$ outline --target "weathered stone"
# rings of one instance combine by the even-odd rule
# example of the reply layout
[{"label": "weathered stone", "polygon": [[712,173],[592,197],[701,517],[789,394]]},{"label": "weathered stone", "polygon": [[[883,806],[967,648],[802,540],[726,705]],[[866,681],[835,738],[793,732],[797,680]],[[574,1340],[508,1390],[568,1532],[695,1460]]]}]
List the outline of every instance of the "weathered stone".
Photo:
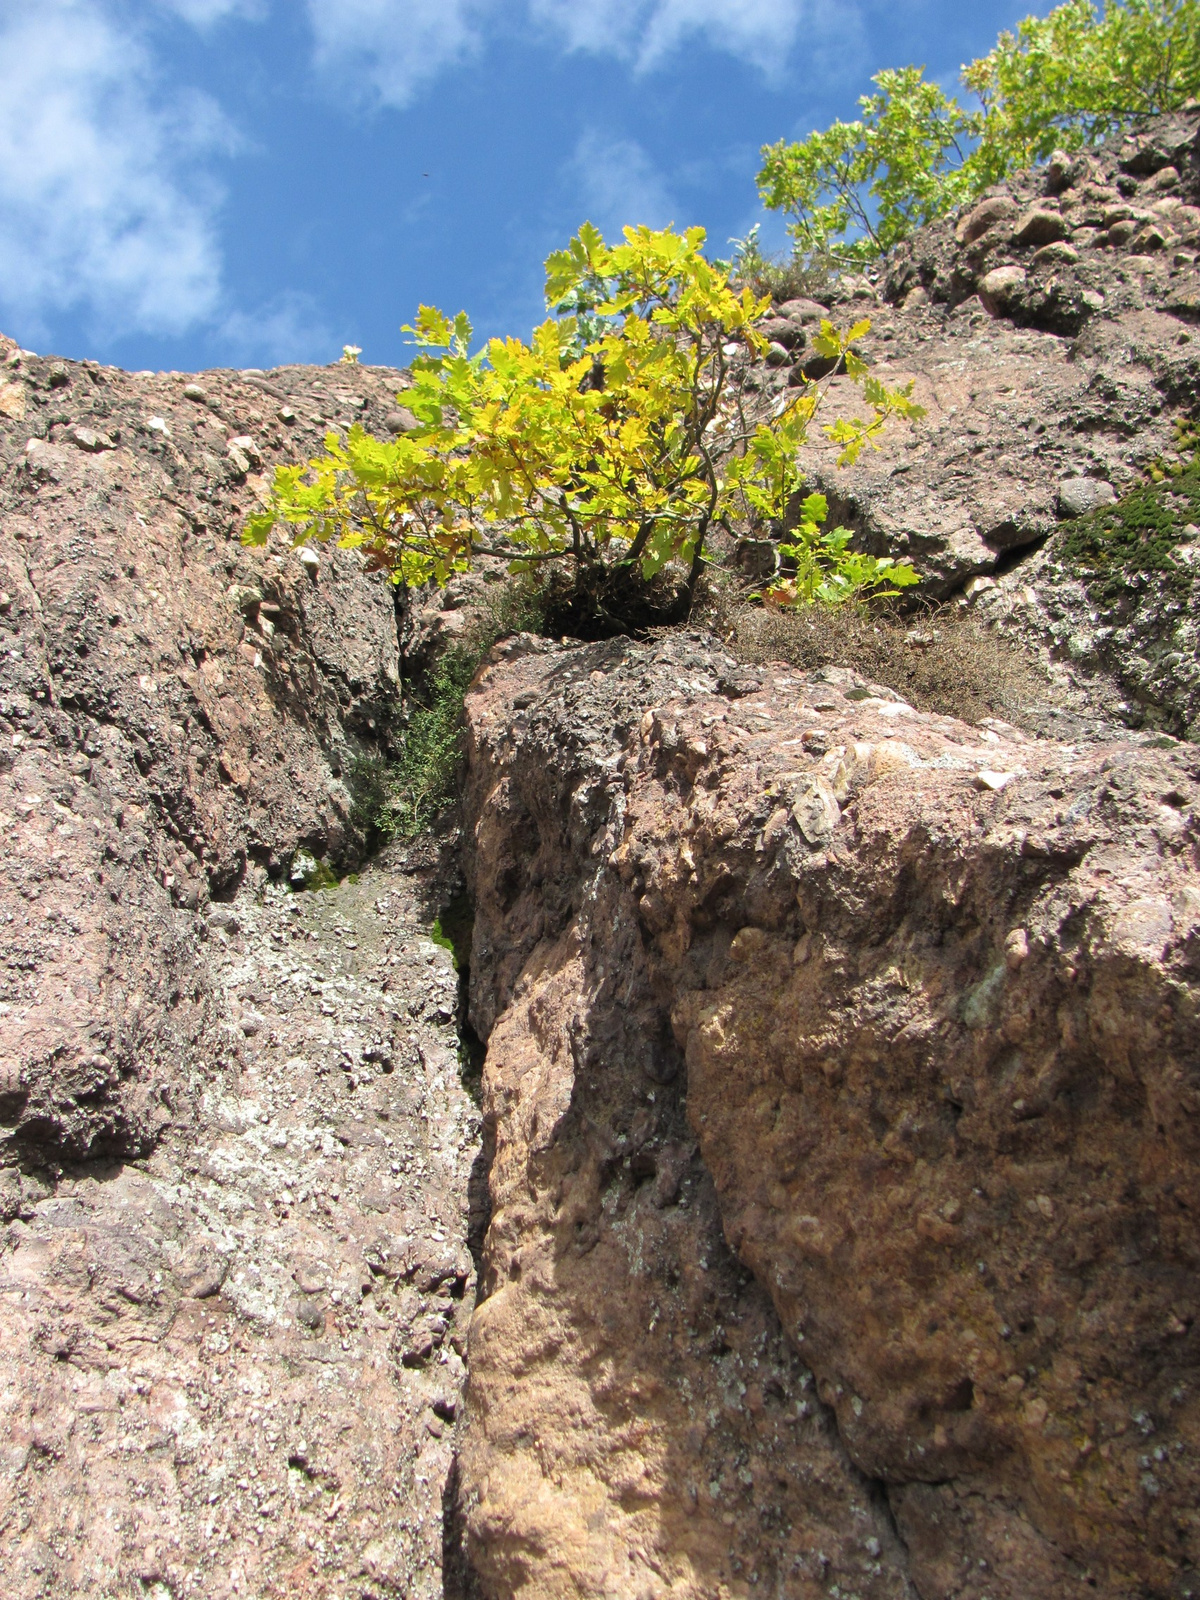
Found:
[{"label": "weathered stone", "polygon": [[1028,273],[1016,264],[994,268],[979,281],[979,296],[985,307],[994,314],[999,314],[1007,307],[1025,286]]},{"label": "weathered stone", "polygon": [[[842,1591],[1003,1597],[1167,1594],[1200,1564],[1193,1519],[1200,1426],[1186,1316],[1197,1251],[1186,1219],[1200,1200],[1196,1089],[1200,916],[1195,759],[1135,741],[1080,748],[901,711],[905,761],[873,763],[867,752],[899,741],[893,703],[775,667],[735,704],[692,685],[730,670],[695,638],[502,656],[468,695],[470,873],[476,904],[471,1015],[489,1038],[483,1097],[495,1144],[481,1302],[474,1319],[459,1506],[480,1594],[601,1592],[615,1570],[629,1593],[668,1570],[680,1596],[702,1595],[752,1569],[773,1593],[804,1550],[822,1549]],[[759,1311],[759,1368],[738,1368],[737,1312],[723,1314],[729,1372],[740,1372],[753,1434],[715,1400],[707,1330],[719,1300],[699,1168],[684,1216],[642,1198],[656,1155],[684,1117],[715,1184],[725,1237],[769,1297],[815,1385],[782,1363]],[[833,1444],[885,1494],[904,1543],[868,1517],[874,1564],[854,1577],[851,1526],[823,1495],[790,1496],[791,1484],[834,1484],[842,1508],[854,1503]],[[802,780],[846,783],[839,818],[822,850],[799,846],[777,801]],[[686,1090],[646,1089],[633,1065],[644,1040],[664,1038],[686,1058]],[[825,1436],[775,1425],[816,1402],[837,1425]],[[615,732],[584,750],[571,737],[581,720]],[[746,1467],[733,1481],[712,1463],[733,1448]],[[533,724],[512,709],[530,693],[544,712]]]},{"label": "weathered stone", "polygon": [[1035,207],[1024,213],[1014,226],[1014,235],[1018,244],[1037,248],[1065,238],[1069,230],[1066,221],[1060,213],[1040,207]]},{"label": "weathered stone", "polygon": [[70,429],[66,437],[81,450],[91,453],[114,449],[113,441],[108,436],[77,424]]},{"label": "weathered stone", "polygon": [[803,349],[808,339],[803,322],[787,320],[780,315],[764,318],[758,325],[758,331],[769,341],[787,352],[793,352]]},{"label": "weathered stone", "polygon": [[229,439],[227,446],[227,453],[231,455],[236,451],[249,463],[257,467],[262,465],[262,457],[258,447],[252,437],[248,435],[240,435]]},{"label": "weathered stone", "polygon": [[1067,517],[1079,517],[1102,505],[1111,504],[1115,501],[1116,495],[1112,485],[1106,481],[1087,478],[1072,478],[1063,481],[1059,486],[1058,500],[1060,512]]},{"label": "weathered stone", "polygon": [[[1058,523],[1058,484],[1068,477],[1102,478],[1123,494],[1156,459],[1175,449],[1174,419],[1200,386],[1200,344],[1185,336],[1200,312],[1200,279],[1189,254],[1172,270],[1167,248],[1131,259],[1094,227],[1072,228],[1072,239],[1037,248],[1015,242],[1000,215],[989,211],[971,243],[961,243],[949,221],[933,224],[893,252],[885,285],[885,305],[871,309],[872,328],[860,347],[876,364],[871,374],[889,384],[914,383],[914,395],[928,415],[916,428],[891,428],[850,468],[836,465],[836,451],[814,435],[800,453],[813,487],[827,494],[835,521],[852,528],[865,549],[913,559],[929,592],[945,596],[1047,537]],[[1143,202],[1161,203],[1161,193],[1118,195],[1119,144],[1081,155],[1082,169],[1062,199],[1063,219],[1072,223],[1120,214],[1133,241],[1139,228],[1167,223]],[[1200,163],[1195,155],[1200,116],[1190,111],[1163,119],[1155,136],[1181,177],[1169,226],[1183,238],[1178,216],[1200,198]],[[1006,198],[1006,219],[1045,207],[1043,173],[1018,174],[982,206]],[[852,384],[834,377],[825,403],[829,420],[857,415],[862,403]]]},{"label": "weathered stone", "polygon": [[971,244],[997,223],[1007,221],[1016,216],[1018,207],[1009,195],[996,195],[983,200],[967,213],[959,222],[955,231],[955,236],[960,244]]},{"label": "weathered stone", "polygon": [[[251,437],[263,390],[239,374],[205,375],[206,411],[187,403],[179,379],[94,369],[61,390],[93,402],[119,447],[98,452],[0,430],[0,810],[5,850],[0,886],[0,1437],[0,1594],[20,1600],[46,1595],[349,1593],[373,1563],[400,1592],[430,1600],[443,1593],[441,1507],[451,1468],[451,1440],[432,1440],[423,1424],[431,1399],[457,1401],[472,1288],[465,1244],[477,1119],[457,1080],[454,1022],[437,1019],[456,986],[449,955],[425,938],[440,891],[423,861],[366,870],[362,883],[297,897],[279,879],[301,843],[346,866],[363,850],[344,780],[358,752],[380,758],[400,708],[395,610],[387,585],[332,548],[310,577],[282,537],[256,552],[238,542],[254,493],[231,486],[214,445],[218,415],[234,439]],[[381,1228],[415,1254],[448,1249],[468,1263],[444,1298],[435,1381],[402,1372],[390,1349],[402,1273],[375,1276],[365,1259]],[[380,435],[401,375],[361,375],[362,421]],[[269,375],[308,417],[333,377],[321,368]],[[271,425],[253,434],[264,465],[290,460],[318,439],[307,427],[286,438]],[[297,1321],[295,1258],[325,1261],[315,1320]],[[368,1035],[391,1052],[340,1072],[337,1052]],[[310,1525],[331,1536],[317,1579],[306,1565]],[[19,383],[48,381],[38,358],[21,356]],[[380,1518],[381,1484],[408,1524]],[[347,1123],[370,1136],[344,1142],[331,1131]]]},{"label": "weathered stone", "polygon": [[793,324],[805,325],[818,324],[829,315],[828,308],[813,300],[801,296],[782,303],[776,308],[779,317]]},{"label": "weathered stone", "polygon": [[1035,252],[1033,259],[1034,265],[1067,266],[1075,264],[1079,259],[1079,252],[1070,244],[1061,239],[1047,244]]}]

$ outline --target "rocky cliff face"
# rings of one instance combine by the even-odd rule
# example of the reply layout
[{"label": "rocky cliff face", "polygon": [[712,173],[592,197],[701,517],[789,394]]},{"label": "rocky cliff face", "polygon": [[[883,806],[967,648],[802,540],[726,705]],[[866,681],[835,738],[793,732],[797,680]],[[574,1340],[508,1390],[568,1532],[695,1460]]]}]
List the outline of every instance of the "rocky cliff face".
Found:
[{"label": "rocky cliff face", "polygon": [[[312,449],[327,426],[399,429],[398,373],[355,368],[133,375],[0,347],[0,918],[5,962],[0,1013],[0,1585],[6,1595],[177,1596],[823,1596],[978,1600],[1197,1593],[1196,1153],[1200,893],[1194,744],[1200,707],[1195,635],[1199,481],[1177,419],[1196,402],[1197,114],[1188,112],[1120,146],[1015,183],[917,241],[884,285],[846,284],[841,308],[874,319],[863,352],[892,383],[913,376],[929,421],[846,473],[815,445],[807,465],[863,538],[913,555],[929,584],[1015,637],[1072,696],[1074,744],[922,714],[850,673],[739,668],[711,639],[679,633],[576,649],[521,637],[498,650],[469,697],[464,849],[475,905],[470,1018],[486,1045],[483,1130],[460,1073],[458,974],[431,930],[456,871],[433,847],[387,851],[329,894],[303,892],[317,859],[345,872],[365,847],[353,799],[357,760],[387,754],[400,709],[398,625],[389,592],[343,554],[242,551],[236,536],[272,465]],[[779,306],[763,400],[804,370],[816,304]],[[421,648],[455,636],[468,583],[420,613]]]},{"label": "rocky cliff face", "polygon": [[[1059,519],[1084,512],[1133,483],[1140,466],[1177,446],[1171,419],[1193,404],[1200,389],[1200,357],[1192,335],[1200,307],[1200,112],[1157,121],[1144,137],[1015,178],[958,218],[931,225],[900,253],[883,283],[849,280],[835,309],[872,319],[862,351],[889,384],[913,379],[928,421],[913,433],[895,431],[851,472],[832,474],[832,451],[814,445],[809,465],[835,489],[838,511],[881,549],[908,552],[941,592],[952,591],[1053,532]],[[799,375],[819,370],[808,358],[808,333],[819,308],[796,301],[779,309],[781,322],[791,323],[791,368],[779,365],[765,380],[770,389],[783,389]],[[833,380],[833,408],[852,407],[854,391],[845,379]]]},{"label": "rocky cliff face", "polygon": [[210,897],[231,893],[251,866],[279,868],[298,846],[344,853],[353,833],[347,775],[352,739],[381,737],[398,706],[396,626],[389,595],[342,557],[302,565],[292,554],[243,552],[236,534],[271,461],[291,454],[289,429],[315,435],[313,417],[340,404],[311,372],[295,374],[297,412],[262,379],[216,374],[202,384],[29,359],[6,345],[1,623],[5,635],[3,797],[10,868],[3,884],[6,921],[17,942],[7,966],[5,1119],[15,1146],[51,1156],[120,1155],[147,1148],[164,1113],[156,1081],[169,1086],[177,1053],[197,1046],[208,1021],[196,943]]},{"label": "rocky cliff face", "polygon": [[[1103,521],[1114,501],[1140,485],[1150,464],[1180,465],[1180,418],[1193,416],[1200,391],[1200,273],[1200,113],[1195,111],[1153,122],[1141,135],[1013,179],[963,215],[924,229],[877,286],[852,280],[832,314],[870,317],[862,354],[890,385],[911,380],[928,417],[917,429],[892,432],[852,470],[837,470],[830,448],[813,443],[806,462],[839,517],[877,551],[910,554],[932,594],[961,596],[1036,652],[1053,675],[1080,685],[1118,716],[1150,720],[1181,737],[1200,720],[1200,679],[1195,661],[1200,502],[1190,481],[1174,499],[1164,485],[1153,530],[1138,526],[1130,546],[1097,563],[1072,536],[1078,518]],[[814,370],[808,341],[820,307],[802,300],[779,308],[777,355],[788,359],[762,376],[769,395]],[[857,392],[846,379],[833,378],[828,398],[834,415],[853,412]]]},{"label": "rocky cliff face", "polygon": [[270,468],[354,417],[387,428],[399,374],[337,368],[183,378],[40,360],[5,343],[0,395],[0,778],[3,992],[0,996],[0,1434],[0,1587],[6,1595],[327,1595],[356,1583],[372,1593],[441,1593],[442,1514],[474,1268],[466,1248],[477,1116],[458,1079],[455,977],[448,954],[428,939],[440,895],[435,857],[380,862],[333,894],[290,894],[287,879],[323,855],[344,868],[361,848],[350,785],[356,753],[382,750],[399,709],[397,624],[389,591],[344,556],[242,551],[236,535]]},{"label": "rocky cliff face", "polygon": [[462,1487],[468,1549],[488,1594],[588,1594],[621,1593],[974,1596],[1184,1594],[1197,1580],[1195,1350],[1196,1065],[1200,936],[1195,757],[1128,740],[1074,748],[921,714],[843,673],[750,676],[696,638],[500,654],[470,697],[469,863],[477,907],[471,1013],[489,1040],[484,1087],[494,1208],[472,1337]]}]

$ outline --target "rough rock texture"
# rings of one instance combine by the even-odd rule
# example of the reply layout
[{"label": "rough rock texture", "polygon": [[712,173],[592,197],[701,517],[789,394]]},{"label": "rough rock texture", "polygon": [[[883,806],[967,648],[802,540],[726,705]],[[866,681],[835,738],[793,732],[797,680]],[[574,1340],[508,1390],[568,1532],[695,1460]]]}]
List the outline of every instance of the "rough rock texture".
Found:
[{"label": "rough rock texture", "polygon": [[[469,855],[477,906],[471,1014],[489,1040],[484,1089],[493,1206],[472,1340],[460,1494],[466,1549],[486,1595],[611,1593],[654,1594],[918,1593],[922,1598],[1188,1594],[1198,1585],[1196,1247],[1200,924],[1195,755],[1142,740],[1079,748],[917,714],[841,673],[748,675],[694,639],[569,649],[508,647],[470,694]],[[728,1243],[756,1279],[738,1295],[718,1249],[708,1172]]]},{"label": "rough rock texture", "polygon": [[1081,521],[1067,523],[1018,567],[996,579],[973,580],[969,602],[979,616],[1004,633],[1016,636],[1046,660],[1052,675],[1130,724],[1158,727],[1177,738],[1200,740],[1200,471],[1194,462],[1184,472],[1138,487],[1113,507],[1101,507]]},{"label": "rough rock texture", "polygon": [[[0,797],[6,856],[0,900],[7,949],[0,1019],[0,1113],[11,1147],[44,1158],[125,1153],[148,1149],[164,1116],[156,1084],[167,1085],[208,1024],[208,996],[196,957],[195,916],[211,895],[232,893],[252,859],[278,872],[298,845],[344,854],[353,837],[347,769],[354,742],[372,744],[399,710],[396,625],[390,594],[344,556],[306,567],[290,551],[243,551],[236,535],[272,460],[293,455],[289,427],[315,444],[316,419],[341,393],[339,370],[299,369],[270,379],[213,373],[196,385],[177,375],[129,375],[84,364],[43,361],[14,350],[7,362],[0,449]],[[304,418],[270,394],[289,379]],[[355,378],[386,394],[395,374]],[[80,429],[103,447],[80,446]]]},{"label": "rough rock texture", "polygon": [[[1200,280],[1195,259],[1200,248],[1200,112],[1155,122],[1141,138],[1018,177],[965,217],[929,226],[894,263],[880,293],[864,280],[855,280],[835,317],[868,316],[873,325],[861,348],[877,375],[893,385],[912,379],[928,418],[914,430],[895,429],[853,469],[837,470],[831,450],[815,443],[806,456],[813,479],[831,495],[836,516],[857,529],[871,548],[910,555],[927,576],[930,594],[952,593],[975,575],[989,574],[1050,532],[1075,502],[1070,486],[1082,478],[1123,493],[1146,463],[1175,445],[1173,418],[1200,398]],[[804,354],[813,308],[805,301],[781,308],[780,325],[790,324],[795,365],[762,375],[768,393],[783,392],[796,374],[819,371]],[[833,378],[829,396],[830,416],[853,411],[857,392],[845,378]],[[1038,232],[1021,226],[1030,214],[1054,218],[1064,242],[1037,245]]]},{"label": "rough rock texture", "polygon": [[[566,650],[523,639],[498,654],[471,698],[468,857],[476,908],[471,1007],[487,1049],[484,1195],[476,1115],[458,1077],[458,977],[428,933],[451,888],[452,865],[393,853],[329,894],[292,895],[299,861],[351,865],[364,846],[354,801],[357,762],[389,752],[403,656],[453,640],[495,573],[477,572],[399,630],[390,592],[345,555],[240,549],[240,520],[265,494],[270,466],[314,448],[327,427],[403,431],[399,373],[359,368],[137,375],[34,356],[0,342],[0,947],[0,1587],[5,1595],[176,1596],[822,1596],[981,1600],[1198,1592],[1196,1355],[1197,767],[1191,750],[1078,725],[1076,746],[924,716],[848,674],[749,673],[694,637]],[[1172,521],[1144,541],[1158,566],[1110,606],[1115,557],[1094,543],[1147,464],[1176,448],[1175,414],[1197,399],[1197,115],[1151,126],[1139,141],[1021,180],[917,241],[883,288],[844,284],[844,309],[875,319],[863,353],[890,382],[913,376],[930,419],[845,474],[815,445],[808,463],[842,517],[1030,644],[1093,709],[1196,735],[1194,487],[1181,476],[1159,486]],[[758,381],[765,406],[814,363],[808,345],[821,305],[781,305]],[[490,1209],[466,1416],[459,1418],[473,1261]]]},{"label": "rough rock texture", "polygon": [[457,982],[448,955],[427,939],[445,884],[432,862],[387,860],[334,892],[291,896],[286,873],[297,847],[345,866],[362,847],[352,796],[355,757],[384,751],[399,708],[397,623],[390,591],[346,556],[242,551],[237,534],[270,469],[356,417],[383,431],[402,375],[379,370],[295,368],[276,373],[136,374],[38,358],[4,343],[0,382],[0,945],[0,1435],[0,1590],[7,1596],[430,1595],[442,1592],[442,1510],[462,1368],[460,1324],[473,1294],[467,1239],[475,1114],[457,1078]]},{"label": "rough rock texture", "polygon": [[177,1077],[168,1099],[190,1106],[146,1162],[73,1166],[53,1184],[8,1170],[0,1179],[9,1222],[0,1256],[0,1437],[0,1589],[7,1596],[324,1596],[345,1593],[431,1597],[442,1595],[442,1513],[474,1272],[464,1235],[479,1116],[457,1080],[457,981],[448,954],[426,937],[431,915],[422,878],[386,861],[336,892],[295,895],[272,885],[215,909],[205,951],[222,1026],[223,1066]]}]

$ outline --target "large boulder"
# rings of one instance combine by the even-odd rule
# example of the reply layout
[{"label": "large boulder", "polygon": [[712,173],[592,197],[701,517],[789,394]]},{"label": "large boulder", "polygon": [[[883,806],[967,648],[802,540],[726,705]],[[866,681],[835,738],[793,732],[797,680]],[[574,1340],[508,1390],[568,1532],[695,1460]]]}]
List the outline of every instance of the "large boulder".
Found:
[{"label": "large boulder", "polygon": [[[1196,758],[1142,736],[1071,746],[923,714],[847,673],[749,672],[695,638],[570,648],[502,646],[469,697],[468,856],[476,907],[471,1016],[490,1040],[483,1078],[494,1209],[473,1328],[460,1502],[467,1552],[486,1595],[603,1593],[619,1571],[623,1593],[818,1592],[974,1597],[1180,1595],[1200,1581],[1195,1323],[1200,927]],[[714,1204],[730,1248],[773,1304],[774,1323],[748,1287],[738,1301],[711,1233]]]}]

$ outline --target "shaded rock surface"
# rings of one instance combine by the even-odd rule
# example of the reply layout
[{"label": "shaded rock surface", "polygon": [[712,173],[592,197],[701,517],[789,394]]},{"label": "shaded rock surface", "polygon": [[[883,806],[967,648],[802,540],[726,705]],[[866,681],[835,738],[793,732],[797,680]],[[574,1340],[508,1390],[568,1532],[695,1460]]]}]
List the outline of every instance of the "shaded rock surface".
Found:
[{"label": "shaded rock surface", "polygon": [[[460,1497],[466,1552],[486,1594],[601,1594],[614,1571],[628,1594],[842,1594],[1183,1596],[1198,1582],[1195,1282],[1197,989],[1200,967],[1195,755],[1127,737],[1071,746],[918,713],[841,672],[749,674],[695,638],[563,650],[519,642],[499,652],[469,698],[468,852],[476,909],[471,1014],[489,1040],[484,1099],[493,1210],[472,1333]],[[729,1249],[755,1280],[744,1284],[716,1238],[717,1215]]]},{"label": "shaded rock surface", "polygon": [[223,905],[206,950],[225,1050],[220,1066],[181,1072],[166,1098],[189,1107],[144,1162],[72,1166],[53,1184],[8,1170],[1,1193],[10,1219],[0,1255],[0,1325],[5,1377],[0,1412],[0,1587],[9,1596],[244,1595],[442,1595],[442,1517],[474,1272],[464,1233],[479,1117],[457,1080],[457,981],[447,952],[428,940],[429,913],[422,882],[391,865],[333,893],[294,896],[275,886]]}]

